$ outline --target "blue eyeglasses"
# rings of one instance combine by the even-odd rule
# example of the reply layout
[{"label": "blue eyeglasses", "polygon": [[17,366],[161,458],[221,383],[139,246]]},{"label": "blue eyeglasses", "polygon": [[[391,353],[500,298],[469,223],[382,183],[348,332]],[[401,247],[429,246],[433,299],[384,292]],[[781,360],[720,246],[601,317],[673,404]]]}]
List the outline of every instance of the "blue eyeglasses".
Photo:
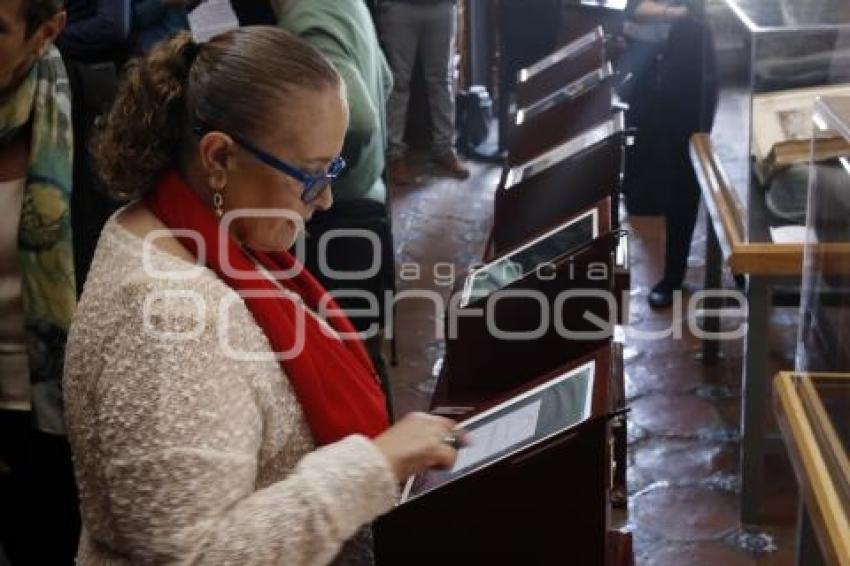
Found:
[{"label": "blue eyeglasses", "polygon": [[[262,150],[241,136],[223,131],[239,145],[260,161],[278,171],[302,183],[304,189],[300,199],[307,205],[320,196],[323,191],[340,175],[346,166],[345,160],[340,156],[336,157],[324,173],[317,175],[311,175],[289,164]],[[218,131],[212,128],[199,126],[194,128],[195,134],[202,136],[211,131]]]}]

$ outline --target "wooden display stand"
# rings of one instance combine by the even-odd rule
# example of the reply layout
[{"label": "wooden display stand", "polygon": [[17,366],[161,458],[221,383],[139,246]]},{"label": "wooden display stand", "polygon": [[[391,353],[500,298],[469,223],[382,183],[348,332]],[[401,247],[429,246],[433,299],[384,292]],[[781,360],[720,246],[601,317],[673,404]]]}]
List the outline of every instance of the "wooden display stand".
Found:
[{"label": "wooden display stand", "polygon": [[[374,524],[376,556],[378,566],[480,564],[494,565],[575,563],[583,565],[632,564],[630,533],[610,530],[610,505],[626,506],[626,404],[621,346],[612,342],[611,292],[618,300],[629,284],[628,243],[619,232],[618,201],[623,171],[625,136],[622,114],[614,109],[614,76],[606,57],[605,32],[599,28],[519,73],[518,99],[522,107],[510,137],[509,157],[494,202],[494,225],[484,256],[487,265],[472,272],[450,304],[446,318],[446,355],[431,406],[433,412],[457,419],[474,435],[506,411],[528,409],[539,392],[563,384],[593,366],[594,376],[581,417],[549,432],[521,438],[491,458],[456,465],[452,470],[424,472],[408,482],[398,507]],[[497,267],[519,266],[517,273],[498,276]],[[569,394],[555,405],[574,406]],[[466,447],[459,452],[459,461],[470,457]],[[516,434],[518,423],[506,428],[506,434]],[[581,339],[563,332],[586,333]],[[522,331],[533,335],[517,339]]]},{"label": "wooden display stand", "polygon": [[498,565],[568,563],[586,565],[606,564],[610,461],[608,447],[608,426],[607,403],[611,352],[607,345],[514,391],[497,403],[517,396],[587,362],[594,362],[595,368],[590,415],[583,421],[515,451],[503,458],[402,504],[375,524],[376,557],[379,565],[432,565],[479,564]]},{"label": "wooden display stand", "polygon": [[565,86],[530,106],[518,110],[509,136],[508,155],[508,162],[510,166],[526,163],[585,131],[609,119],[614,111],[614,97],[615,77],[610,63]]},{"label": "wooden display stand", "polygon": [[[492,233],[492,248],[485,260],[500,255],[537,234],[551,228],[585,208],[606,197],[616,202],[620,191],[623,167],[625,139],[620,114],[612,121],[611,134],[600,141],[591,136],[586,137],[590,146],[575,137],[552,152],[536,160],[511,169],[506,168],[494,197],[494,221]],[[611,206],[611,225],[615,228],[619,226],[617,206]]]},{"label": "wooden display stand", "polygon": [[[448,308],[444,398],[434,399],[437,404],[463,405],[502,394],[591,350],[610,339],[610,332],[590,320],[594,319],[607,322],[612,320],[610,304],[606,299],[613,289],[613,258],[617,236],[607,231],[608,226],[600,226],[601,236],[576,250],[570,251],[550,262],[550,267],[526,274],[498,291],[465,307],[455,302]],[[572,339],[556,325],[554,316],[560,316],[565,329],[577,335],[594,335],[593,339]],[[513,337],[523,332],[538,332],[533,337],[518,340]],[[609,204],[607,200],[596,209],[605,214]],[[494,328],[503,335],[495,335]],[[559,295],[563,300],[558,304]]]},{"label": "wooden display stand", "polygon": [[604,66],[608,60],[607,55],[605,34],[601,26],[571,42],[531,65],[520,70],[517,76],[516,91],[516,103],[519,108],[527,107],[565,86]]},{"label": "wooden display stand", "polygon": [[621,231],[621,237],[619,241],[615,252],[614,271],[614,292],[618,307],[617,318],[618,325],[628,325],[630,307],[629,300],[631,285],[630,256],[630,246],[627,233]]}]

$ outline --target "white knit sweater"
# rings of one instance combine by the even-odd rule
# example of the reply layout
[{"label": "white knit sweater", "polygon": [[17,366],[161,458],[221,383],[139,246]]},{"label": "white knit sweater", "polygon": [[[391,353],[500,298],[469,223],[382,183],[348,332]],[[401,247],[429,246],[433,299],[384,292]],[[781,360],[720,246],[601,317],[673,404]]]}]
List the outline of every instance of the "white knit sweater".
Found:
[{"label": "white knit sweater", "polygon": [[[319,565],[329,563],[364,564],[372,558],[365,531],[359,529],[392,507],[399,488],[387,461],[370,441],[357,435],[315,450],[300,406],[265,337],[242,301],[212,272],[204,268],[190,278],[161,277],[144,266],[142,241],[113,220],[105,226],[67,345],[65,389],[66,416],[80,493],[84,528],[78,558],[82,565],[150,563]],[[224,353],[219,334],[218,311],[223,299],[230,299],[228,343],[234,350],[264,354],[262,360],[242,361]],[[148,264],[156,270],[187,274],[189,263],[153,247]]]}]

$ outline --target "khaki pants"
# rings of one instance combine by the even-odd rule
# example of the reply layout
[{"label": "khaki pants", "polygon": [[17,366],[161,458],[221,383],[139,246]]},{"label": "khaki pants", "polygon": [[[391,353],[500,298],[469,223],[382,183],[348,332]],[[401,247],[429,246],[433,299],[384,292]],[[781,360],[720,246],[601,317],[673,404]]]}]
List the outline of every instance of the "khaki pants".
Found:
[{"label": "khaki pants", "polygon": [[452,61],[455,50],[457,19],[457,10],[454,2],[445,1],[418,3],[388,0],[381,3],[378,19],[381,36],[387,59],[394,75],[394,86],[388,102],[387,112],[389,151],[391,157],[399,156],[407,150],[404,141],[406,119],[410,95],[410,83],[417,56],[421,56],[432,122],[433,143],[432,148],[435,155],[443,155],[453,149],[455,136],[455,102],[452,72]]}]

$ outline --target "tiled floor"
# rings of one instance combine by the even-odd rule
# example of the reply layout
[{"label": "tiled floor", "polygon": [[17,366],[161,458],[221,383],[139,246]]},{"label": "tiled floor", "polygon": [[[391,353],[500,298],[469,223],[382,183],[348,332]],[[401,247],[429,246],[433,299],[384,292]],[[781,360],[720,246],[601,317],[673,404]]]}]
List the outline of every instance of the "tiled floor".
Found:
[{"label": "tiled floor", "polygon": [[[764,523],[744,529],[738,519],[738,440],[742,344],[738,341],[723,344],[721,362],[708,368],[698,359],[699,343],[685,328],[681,337],[652,340],[626,335],[626,387],[631,410],[629,421],[629,511],[623,520],[634,534],[635,558],[638,565],[792,565],[796,494],[790,465],[783,454],[769,458]],[[481,257],[492,216],[492,196],[499,176],[496,168],[475,164],[473,178],[463,183],[434,176],[426,163],[424,183],[408,188],[392,190],[397,263],[403,275],[399,291],[429,289],[447,299],[452,288],[445,276],[453,272],[461,279],[467,267]],[[435,366],[444,351],[436,333],[442,310],[431,301],[420,298],[400,301],[396,315],[400,365],[391,369],[397,413],[426,409],[434,383]],[[646,293],[663,268],[663,219],[646,217],[628,219],[632,237],[632,291],[630,328],[659,331],[671,327],[671,312],[654,313],[646,306]],[[776,310],[771,344],[777,369],[788,366],[785,356],[792,350],[795,322],[795,311]],[[703,275],[704,222],[701,218],[692,253],[690,281],[698,286]]]}]

